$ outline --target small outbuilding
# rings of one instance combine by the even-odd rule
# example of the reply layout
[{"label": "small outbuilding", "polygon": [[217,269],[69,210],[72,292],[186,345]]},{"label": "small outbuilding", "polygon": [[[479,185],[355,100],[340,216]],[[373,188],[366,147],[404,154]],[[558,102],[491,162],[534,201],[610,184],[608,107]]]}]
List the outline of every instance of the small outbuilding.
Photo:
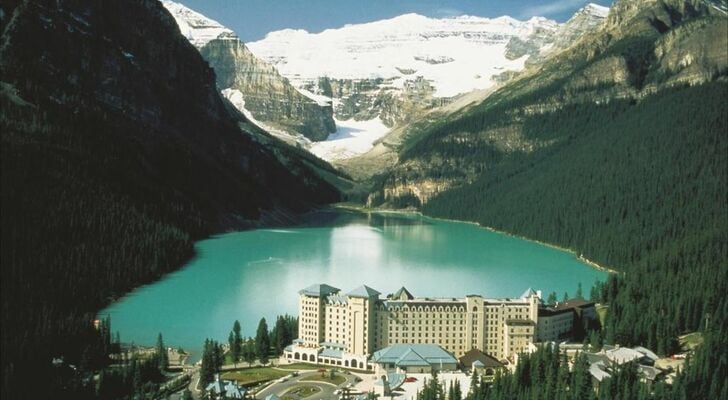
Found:
[{"label": "small outbuilding", "polygon": [[459,358],[459,363],[462,369],[471,371],[475,369],[481,378],[487,381],[492,381],[497,373],[499,371],[505,368],[505,366],[495,358],[477,349],[472,349]]}]

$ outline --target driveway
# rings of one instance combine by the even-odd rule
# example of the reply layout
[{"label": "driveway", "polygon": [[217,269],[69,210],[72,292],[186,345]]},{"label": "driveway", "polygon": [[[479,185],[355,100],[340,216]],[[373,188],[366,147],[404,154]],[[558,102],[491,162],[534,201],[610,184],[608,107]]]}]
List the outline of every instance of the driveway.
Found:
[{"label": "driveway", "polygon": [[271,394],[275,394],[281,397],[289,390],[296,386],[313,386],[319,389],[319,392],[304,399],[309,400],[328,400],[337,398],[338,396],[334,394],[335,390],[346,385],[355,383],[355,375],[342,372],[338,372],[339,375],[345,377],[347,380],[338,386],[329,383],[314,381],[301,381],[301,379],[309,376],[321,374],[320,372],[307,370],[309,371],[299,371],[299,376],[293,377],[284,382],[278,382],[271,385],[256,394],[256,398],[261,400]]}]

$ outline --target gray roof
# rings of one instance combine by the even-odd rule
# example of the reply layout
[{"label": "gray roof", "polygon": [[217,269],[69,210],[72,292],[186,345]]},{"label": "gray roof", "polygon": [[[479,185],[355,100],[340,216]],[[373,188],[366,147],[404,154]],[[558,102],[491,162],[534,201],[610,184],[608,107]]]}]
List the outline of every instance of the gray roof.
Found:
[{"label": "gray roof", "polygon": [[623,347],[605,351],[605,353],[609,360],[615,363],[620,365],[629,362],[641,359],[645,356],[637,351],[626,347]]},{"label": "gray roof", "polygon": [[359,297],[363,298],[378,297],[381,293],[365,285],[362,285],[358,287],[347,293],[347,296],[352,297]]},{"label": "gray roof", "polygon": [[304,295],[320,297],[325,296],[336,293],[340,291],[340,289],[331,286],[326,284],[314,284],[303,289],[298,292]]},{"label": "gray roof", "polygon": [[341,359],[342,357],[342,350],[326,348],[319,354],[321,357],[325,357]]},{"label": "gray roof", "polygon": [[392,297],[392,299],[405,300],[410,300],[414,299],[414,297],[403,285]]},{"label": "gray roof", "polygon": [[653,381],[663,372],[659,369],[651,366],[639,365],[638,364],[638,369],[641,374],[647,379],[651,381]]},{"label": "gray roof", "polygon": [[329,304],[333,304],[344,305],[348,303],[348,297],[340,293],[337,293],[333,294],[329,294],[326,298],[327,303]]},{"label": "gray roof", "polygon": [[396,344],[378,351],[373,354],[372,361],[376,363],[391,363],[398,367],[415,366],[428,366],[444,364],[456,364],[457,360],[449,353],[437,345],[431,344]]},{"label": "gray roof", "polygon": [[206,391],[214,393],[218,395],[223,394],[225,395],[225,398],[234,399],[243,399],[246,392],[246,390],[232,381],[222,380],[219,379],[219,376],[216,376],[216,380],[212,382],[206,387]]},{"label": "gray roof", "polygon": [[520,297],[520,298],[524,299],[537,294],[533,289],[529,287]]},{"label": "gray roof", "polygon": [[598,362],[590,365],[589,370],[590,373],[596,380],[600,382],[606,378],[612,377],[606,370],[605,371],[606,367],[602,362]]},{"label": "gray roof", "polygon": [[659,358],[655,353],[648,349],[644,347],[640,346],[635,346],[637,347],[633,347],[633,349],[641,353],[648,358],[653,361],[655,361],[659,359]]}]

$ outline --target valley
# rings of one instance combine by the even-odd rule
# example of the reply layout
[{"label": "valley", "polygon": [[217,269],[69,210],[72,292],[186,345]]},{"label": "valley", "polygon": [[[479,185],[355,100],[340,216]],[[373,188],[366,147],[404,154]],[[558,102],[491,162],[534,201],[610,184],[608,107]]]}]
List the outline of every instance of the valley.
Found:
[{"label": "valley", "polygon": [[[728,74],[728,3],[724,0],[615,0],[609,7],[585,1],[556,9],[530,0],[521,8],[508,2],[509,15],[467,14],[467,1],[457,10],[425,10],[409,0],[377,9],[357,4],[377,18],[358,17],[346,0],[315,16],[267,2],[222,5],[192,0],[140,0],[128,3],[27,0],[0,5],[0,106],[2,241],[2,398],[156,399],[171,395],[189,400],[213,391],[276,393],[276,382],[293,393],[305,384],[266,364],[293,364],[302,371],[330,364],[308,379],[359,384],[361,399],[403,398],[381,376],[403,385],[408,373],[423,373],[407,390],[419,400],[602,400],[624,398],[643,400],[711,399],[728,397],[725,324],[728,314]],[[425,373],[425,369],[469,376],[464,394]],[[498,373],[478,375],[473,361],[454,360],[472,350]],[[383,359],[389,352],[405,351],[419,371]],[[238,379],[213,381],[221,370],[229,376],[268,376],[245,388]],[[171,365],[168,354],[201,362],[197,365]],[[445,303],[438,315],[415,308]],[[340,367],[355,369],[359,375],[336,377]],[[425,355],[443,353],[438,365]],[[267,29],[252,37],[247,26]],[[270,21],[254,16],[278,11]],[[332,392],[347,399],[349,387]]]}]

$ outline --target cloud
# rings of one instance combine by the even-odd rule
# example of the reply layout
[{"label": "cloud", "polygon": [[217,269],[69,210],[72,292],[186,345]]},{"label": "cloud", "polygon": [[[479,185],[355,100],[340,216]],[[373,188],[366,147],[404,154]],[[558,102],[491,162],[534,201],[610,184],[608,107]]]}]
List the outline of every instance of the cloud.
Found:
[{"label": "cloud", "polygon": [[521,13],[521,18],[528,18],[534,16],[551,16],[580,8],[588,2],[587,0],[555,0],[557,1],[543,2],[539,2],[540,4],[529,6],[523,9]]},{"label": "cloud", "polygon": [[463,15],[464,13],[463,11],[455,8],[441,7],[434,10],[433,15],[436,17],[444,18],[445,17],[453,17]]}]

